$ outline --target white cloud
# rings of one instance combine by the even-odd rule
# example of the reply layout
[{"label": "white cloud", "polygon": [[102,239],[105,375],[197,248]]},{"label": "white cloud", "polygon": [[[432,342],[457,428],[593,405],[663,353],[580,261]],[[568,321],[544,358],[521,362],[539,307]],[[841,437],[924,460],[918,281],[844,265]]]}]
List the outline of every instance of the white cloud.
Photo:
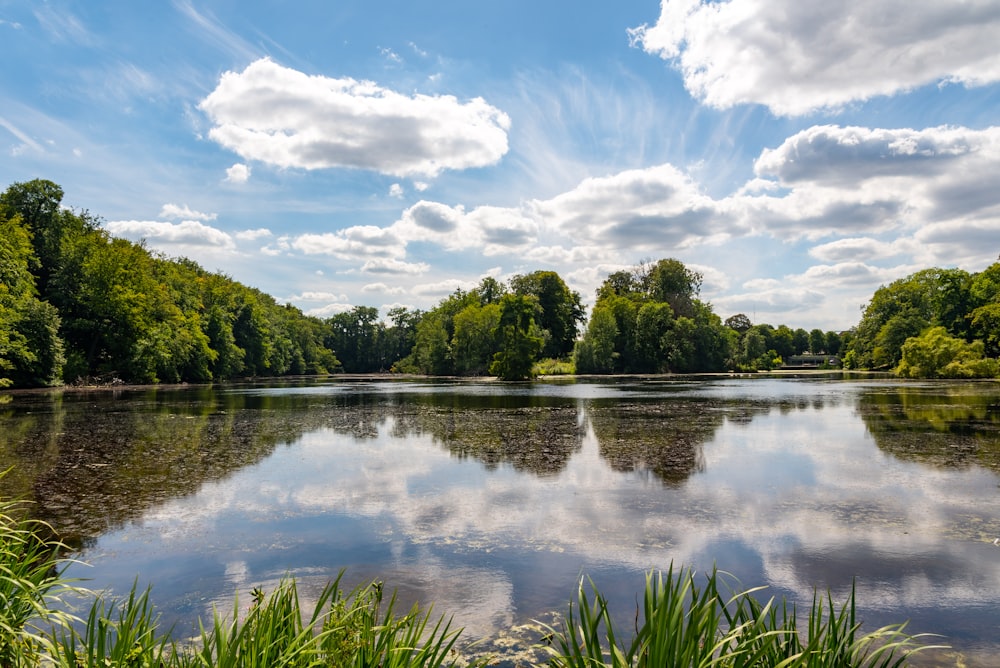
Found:
[{"label": "white cloud", "polygon": [[810,182],[834,186],[847,184],[852,185],[871,179],[929,177],[939,176],[951,170],[957,162],[969,158],[990,144],[996,144],[1000,139],[997,128],[984,131],[945,126],[921,130],[826,126],[812,126],[788,138],[776,149],[765,149],[753,166],[759,176],[776,177],[781,184]]},{"label": "white cloud", "polygon": [[241,163],[237,163],[226,169],[226,176],[225,181],[236,184],[246,183],[248,181],[251,174],[251,169],[248,165]]},{"label": "white cloud", "polygon": [[442,171],[495,165],[508,150],[507,133],[510,121],[506,114],[477,97],[463,103],[452,96],[406,95],[380,87],[373,82],[308,75],[262,58],[250,64],[243,72],[225,72],[215,90],[198,105],[215,124],[209,134],[210,138],[248,160],[257,160],[282,167],[313,169],[344,167],[367,169],[402,177],[434,177]]},{"label": "white cloud", "polygon": [[345,301],[349,300],[346,294],[342,294],[318,291],[307,291],[288,297],[287,301],[292,302],[324,302]]},{"label": "white cloud", "polygon": [[746,103],[764,104],[778,115],[797,115],[824,108],[836,109],[851,102],[897,93],[937,82],[955,82],[970,86],[1000,81],[1000,54],[995,45],[1000,29],[1000,5],[991,0],[971,0],[967,2],[942,2],[935,0],[731,0],[724,2],[693,0],[662,0],[660,17],[654,26],[644,25],[630,31],[635,44],[672,62],[682,75],[688,91],[708,105],[722,109]]},{"label": "white cloud", "polygon": [[483,206],[467,211],[460,205],[452,207],[441,203],[422,200],[406,210],[401,218],[391,228],[398,237],[407,241],[432,242],[453,251],[476,247],[482,248],[485,255],[492,255],[528,248],[536,241],[539,224],[524,212],[515,208]]},{"label": "white cloud", "polygon": [[146,239],[159,244],[190,246],[209,246],[230,249],[235,246],[233,239],[228,233],[194,220],[187,220],[176,223],[149,221],[124,220],[126,221],[110,221],[105,224],[106,229],[113,235],[135,240]]},{"label": "white cloud", "polygon": [[402,198],[404,194],[404,191],[402,187],[399,183],[393,183],[390,187],[389,192],[389,196],[395,198]]},{"label": "white cloud", "polygon": [[430,265],[422,262],[418,263],[411,263],[389,258],[368,259],[361,268],[362,272],[380,274],[403,275],[417,275],[425,273],[430,270]]},{"label": "white cloud", "polygon": [[235,238],[242,241],[251,241],[272,236],[272,232],[268,229],[264,228],[257,228],[259,229],[246,230],[240,231],[234,234]]},{"label": "white cloud", "polygon": [[[880,284],[898,278],[911,268],[960,265],[976,271],[996,258],[996,230],[1000,228],[1000,192],[995,188],[994,175],[1000,172],[1000,128],[873,129],[853,127],[817,126],[801,131],[758,157],[755,177],[729,197],[713,198],[691,177],[668,163],[584,180],[570,190],[546,200],[530,200],[513,207],[480,206],[472,209],[423,199],[405,210],[390,226],[353,226],[336,232],[277,238],[264,253],[296,252],[330,256],[357,263],[353,271],[404,276],[431,272],[427,263],[408,257],[412,245],[434,245],[453,253],[477,252],[484,256],[508,256],[509,271],[529,271],[540,266],[557,268],[588,299],[610,271],[629,266],[643,258],[677,257],[705,275],[703,293],[718,309],[755,310],[778,320],[814,320],[821,311],[826,324],[841,326],[856,320],[856,309]],[[433,299],[476,286],[472,281],[444,281],[410,288],[416,298]],[[778,280],[776,271],[789,271],[786,259],[777,266],[771,258],[785,257],[786,251],[770,250],[768,244],[802,241],[816,240],[797,253],[801,266]],[[732,286],[746,282],[755,274],[765,277],[729,294]]]},{"label": "white cloud", "polygon": [[413,294],[427,298],[443,298],[453,293],[459,289],[468,291],[473,289],[478,286],[478,281],[473,281],[454,279],[447,280],[431,283],[421,284],[414,287]]},{"label": "white cloud", "polygon": [[172,203],[164,204],[159,215],[160,218],[206,221],[217,219],[217,214],[213,213],[204,213],[190,209],[187,205],[180,206]]},{"label": "white cloud", "polygon": [[309,255],[329,255],[348,260],[362,258],[395,256],[400,257],[405,254],[405,244],[392,230],[375,226],[355,226],[331,233],[315,234],[303,234],[289,242],[289,247]]},{"label": "white cloud", "polygon": [[536,201],[531,204],[534,211],[546,224],[558,227],[578,243],[642,252],[659,251],[664,248],[682,248],[697,244],[722,240],[739,231],[736,219],[719,203],[701,192],[695,182],[672,165],[664,164],[644,169],[628,170],[610,176],[586,179],[572,190],[546,201]]},{"label": "white cloud", "polygon": [[836,262],[852,260],[857,261],[873,260],[890,257],[898,254],[902,250],[892,244],[869,238],[862,238],[852,237],[838,240],[813,247],[809,251],[809,255],[819,260],[829,262]]},{"label": "white cloud", "polygon": [[406,289],[398,286],[390,286],[385,283],[379,282],[364,285],[361,291],[368,293],[373,293],[393,295],[397,295],[406,294]]},{"label": "white cloud", "polygon": [[340,313],[352,310],[354,305],[347,303],[332,303],[319,307],[310,309],[303,311],[307,315],[322,318],[327,318]]},{"label": "white cloud", "polygon": [[[910,230],[950,221],[1000,221],[1000,192],[996,189],[993,175],[1000,171],[1000,126],[981,130],[943,126],[921,130],[818,126],[794,134],[775,149],[765,149],[756,162],[757,184],[771,177],[775,188],[754,187],[761,195],[736,194],[729,202],[756,229],[784,239],[811,238],[835,235],[854,237],[880,232]],[[952,222],[958,228],[967,223]]]}]

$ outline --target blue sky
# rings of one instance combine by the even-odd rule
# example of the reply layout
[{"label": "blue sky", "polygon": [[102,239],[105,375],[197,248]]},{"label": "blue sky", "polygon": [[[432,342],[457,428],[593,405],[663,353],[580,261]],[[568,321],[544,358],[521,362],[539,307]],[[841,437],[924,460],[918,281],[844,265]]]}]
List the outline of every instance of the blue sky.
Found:
[{"label": "blue sky", "polygon": [[32,2],[0,0],[0,186],[41,177],[62,185],[66,204],[100,215],[109,232],[224,273],[322,317],[355,305],[429,307],[456,289],[539,269],[557,271],[589,304],[606,274],[643,260],[674,257],[704,274],[702,295],[722,318],[742,312],[756,322],[838,330],[856,325],[865,303],[877,287],[931,265],[981,271],[1000,255],[1000,3],[995,0],[684,0],[603,2],[313,1]]}]

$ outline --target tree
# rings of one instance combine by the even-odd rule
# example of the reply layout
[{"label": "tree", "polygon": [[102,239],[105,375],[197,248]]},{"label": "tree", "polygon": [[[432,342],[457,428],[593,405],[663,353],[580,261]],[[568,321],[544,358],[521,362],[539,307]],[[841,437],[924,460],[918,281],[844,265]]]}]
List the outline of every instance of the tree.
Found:
[{"label": "tree", "polygon": [[50,278],[60,264],[64,241],[70,237],[93,231],[98,227],[88,214],[80,215],[64,210],[61,205],[64,193],[61,187],[51,181],[40,179],[13,184],[0,195],[0,217],[13,218],[16,214],[30,233],[34,250],[33,271],[37,279],[37,284],[44,298],[48,298]]},{"label": "tree", "polygon": [[455,371],[460,374],[479,375],[486,373],[489,369],[492,357],[498,348],[496,338],[501,316],[501,305],[494,303],[489,303],[484,306],[474,304],[467,307],[454,316],[454,334],[452,340],[451,349],[455,364]]},{"label": "tree", "polygon": [[676,316],[693,316],[693,302],[699,295],[703,277],[700,273],[690,270],[680,260],[672,259],[661,259],[649,269],[644,278],[642,285],[649,297],[655,301],[669,303]]},{"label": "tree", "polygon": [[802,328],[798,328],[792,331],[793,350],[793,354],[802,354],[810,349],[810,340],[809,333]]},{"label": "tree", "polygon": [[746,333],[743,339],[742,346],[742,362],[745,367],[756,370],[767,352],[766,341],[759,329],[753,328]]},{"label": "tree", "polygon": [[825,335],[825,352],[830,355],[836,355],[840,353],[842,346],[842,338],[840,334],[834,331],[828,331]]},{"label": "tree", "polygon": [[35,287],[35,280],[29,268],[35,260],[30,233],[17,214],[9,218],[0,211],[0,387],[9,385],[24,386],[52,385],[60,382],[63,362],[63,344],[58,332],[60,322],[56,309],[49,304],[38,299]]},{"label": "tree", "polygon": [[968,343],[959,338],[949,335],[945,327],[937,326],[929,329],[919,336],[907,339],[902,348],[901,360],[896,370],[897,374],[904,377],[921,378],[953,378],[996,377],[1000,371],[997,359],[983,358],[983,345],[980,341]]},{"label": "tree", "polygon": [[675,325],[674,312],[670,305],[664,302],[650,302],[643,305],[638,311],[636,318],[636,361],[639,367],[658,373],[669,371],[669,360],[674,351],[673,346],[675,337],[672,332]]},{"label": "tree", "polygon": [[571,291],[559,275],[552,271],[536,271],[530,274],[514,276],[510,282],[512,290],[518,295],[535,297],[540,309],[535,322],[546,334],[542,356],[555,358],[563,357],[572,353],[580,324],[585,318],[580,296],[577,292]]},{"label": "tree", "polygon": [[596,305],[592,312],[586,333],[582,340],[578,342],[574,356],[577,373],[595,373],[599,374],[610,373],[614,372],[616,359],[615,344],[618,334],[615,316],[608,308]]},{"label": "tree", "polygon": [[738,332],[741,336],[747,332],[752,327],[752,323],[746,314],[739,313],[729,317],[724,322],[725,326]]},{"label": "tree", "polygon": [[813,354],[820,354],[826,351],[826,335],[819,329],[814,329],[809,332],[809,351]]},{"label": "tree", "polygon": [[538,306],[537,299],[532,296],[517,294],[507,294],[500,301],[500,318],[497,329],[500,349],[494,356],[489,372],[496,375],[502,380],[524,380],[532,377],[532,368],[538,355],[542,350],[544,343],[534,319]]}]

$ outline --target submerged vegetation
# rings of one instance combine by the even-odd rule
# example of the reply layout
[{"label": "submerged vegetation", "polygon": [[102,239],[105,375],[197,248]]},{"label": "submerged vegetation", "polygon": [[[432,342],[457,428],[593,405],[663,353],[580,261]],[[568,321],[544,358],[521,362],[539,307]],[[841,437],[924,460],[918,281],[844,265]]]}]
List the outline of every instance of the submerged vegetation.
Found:
[{"label": "submerged vegetation", "polygon": [[[25,517],[23,505],[0,499],[0,667],[23,668],[45,665],[66,668],[109,666],[175,668],[304,666],[410,668],[490,664],[490,655],[466,659],[458,642],[461,633],[443,616],[435,619],[417,606],[399,614],[395,593],[386,599],[381,583],[360,586],[346,593],[341,587],[343,572],[323,588],[310,608],[301,602],[295,580],[284,580],[271,594],[255,588],[249,608],[243,609],[237,600],[230,614],[217,612],[196,638],[179,640],[162,628],[148,589],[140,592],[136,587],[122,600],[83,591],[62,576],[61,543],[49,536],[48,526]],[[548,628],[546,651],[552,668],[740,667],[813,666],[902,666],[911,653],[926,648],[919,637],[906,634],[904,624],[885,627],[862,635],[855,615],[854,591],[838,610],[831,596],[816,596],[804,626],[798,622],[795,609],[772,599],[762,604],[755,589],[727,595],[720,590],[720,575],[714,570],[699,587],[692,571],[671,569],[665,573],[649,573],[635,633],[628,639],[616,630],[606,601],[591,582],[592,596],[581,581],[576,600],[559,628]],[[68,599],[84,594],[90,610],[83,619],[69,613]]]}]

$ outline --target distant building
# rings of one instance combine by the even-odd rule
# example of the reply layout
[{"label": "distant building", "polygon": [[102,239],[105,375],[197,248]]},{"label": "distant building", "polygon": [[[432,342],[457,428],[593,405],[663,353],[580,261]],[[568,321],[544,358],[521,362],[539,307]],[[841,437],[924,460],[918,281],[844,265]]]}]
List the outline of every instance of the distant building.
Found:
[{"label": "distant building", "polygon": [[799,355],[792,355],[787,358],[780,368],[787,369],[804,369],[827,368],[839,368],[841,365],[841,360],[838,356],[821,354],[803,354]]}]

